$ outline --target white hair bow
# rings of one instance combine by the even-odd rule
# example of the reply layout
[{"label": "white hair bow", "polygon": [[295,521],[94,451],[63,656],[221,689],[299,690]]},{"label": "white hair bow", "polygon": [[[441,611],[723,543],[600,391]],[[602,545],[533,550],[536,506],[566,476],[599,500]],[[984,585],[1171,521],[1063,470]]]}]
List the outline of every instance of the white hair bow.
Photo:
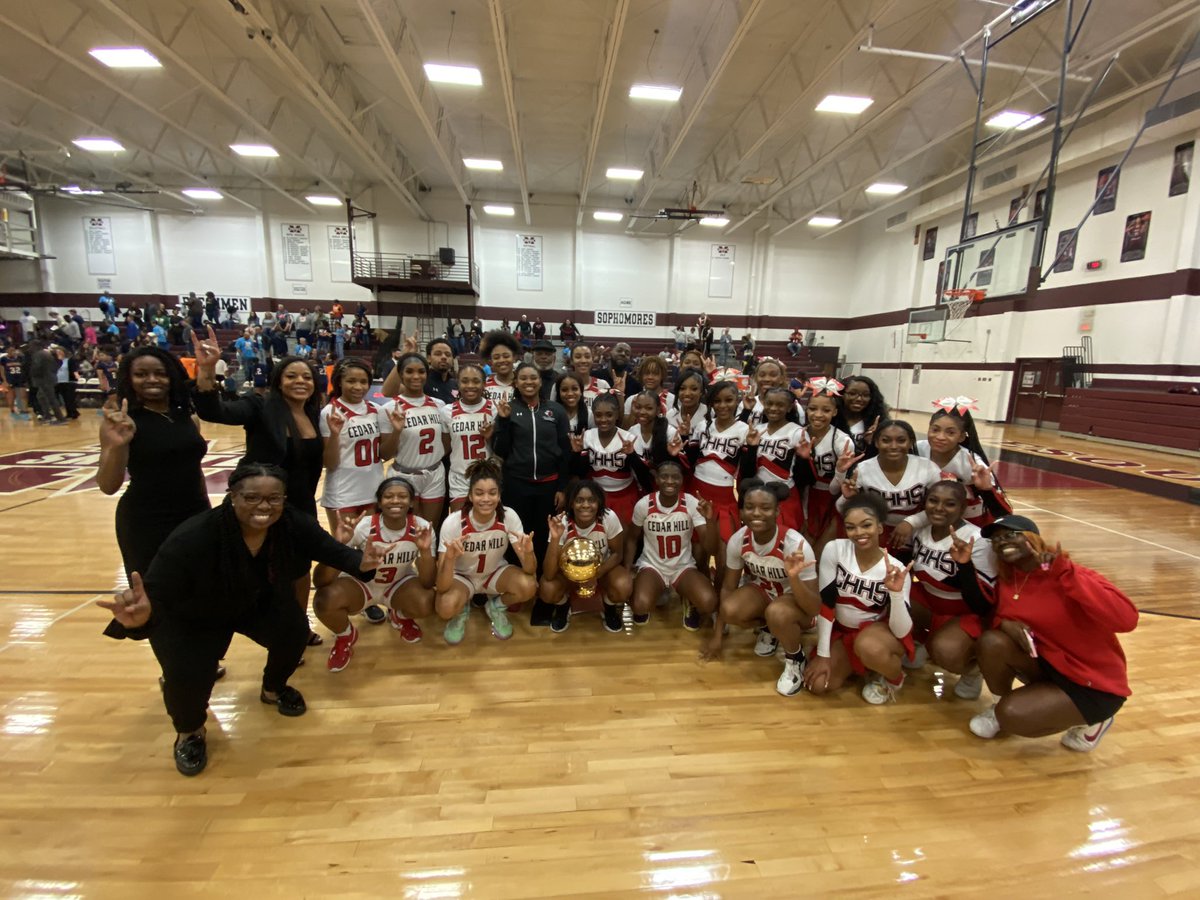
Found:
[{"label": "white hair bow", "polygon": [[833,378],[821,377],[816,377],[808,379],[808,384],[814,396],[825,393],[831,396],[840,396],[844,386],[841,382]]},{"label": "white hair bow", "polygon": [[947,412],[957,412],[960,416],[965,414],[969,410],[978,411],[977,403],[976,399],[965,396],[947,396],[934,401],[931,404]]}]

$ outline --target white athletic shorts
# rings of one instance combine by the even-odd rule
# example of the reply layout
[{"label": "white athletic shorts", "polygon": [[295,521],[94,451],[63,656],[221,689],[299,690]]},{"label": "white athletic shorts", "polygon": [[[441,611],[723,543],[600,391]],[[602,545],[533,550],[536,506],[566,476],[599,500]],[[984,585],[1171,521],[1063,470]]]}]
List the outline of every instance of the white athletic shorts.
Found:
[{"label": "white athletic shorts", "polygon": [[445,469],[440,463],[426,470],[411,472],[407,472],[394,467],[389,474],[399,475],[412,482],[417,495],[417,499],[424,501],[431,501],[444,500],[446,495]]},{"label": "white athletic shorts", "polygon": [[480,594],[491,595],[498,595],[500,591],[497,585],[501,575],[509,568],[514,567],[506,562],[488,574],[463,573],[455,572],[453,578],[468,586],[471,595]]}]

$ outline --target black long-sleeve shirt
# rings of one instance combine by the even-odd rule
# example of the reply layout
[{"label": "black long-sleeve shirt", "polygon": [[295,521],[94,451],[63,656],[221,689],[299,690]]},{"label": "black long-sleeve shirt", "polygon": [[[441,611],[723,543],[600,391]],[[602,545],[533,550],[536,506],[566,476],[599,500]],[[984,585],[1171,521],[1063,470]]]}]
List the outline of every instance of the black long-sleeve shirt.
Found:
[{"label": "black long-sleeve shirt", "polygon": [[570,476],[573,454],[569,437],[569,417],[565,409],[555,401],[544,401],[531,409],[519,396],[513,396],[510,416],[496,418],[493,444],[494,452],[504,460],[503,471],[506,477],[514,477],[529,481],[548,481],[556,479],[564,486]]}]

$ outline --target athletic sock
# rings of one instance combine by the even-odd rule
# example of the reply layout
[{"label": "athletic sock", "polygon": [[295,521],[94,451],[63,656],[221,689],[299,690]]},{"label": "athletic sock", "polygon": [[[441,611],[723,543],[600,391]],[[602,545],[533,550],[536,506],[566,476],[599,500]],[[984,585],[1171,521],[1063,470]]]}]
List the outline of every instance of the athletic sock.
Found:
[{"label": "athletic sock", "polygon": [[337,637],[346,637],[350,635],[354,629],[353,623],[348,623],[348,624],[345,630],[336,634]]}]

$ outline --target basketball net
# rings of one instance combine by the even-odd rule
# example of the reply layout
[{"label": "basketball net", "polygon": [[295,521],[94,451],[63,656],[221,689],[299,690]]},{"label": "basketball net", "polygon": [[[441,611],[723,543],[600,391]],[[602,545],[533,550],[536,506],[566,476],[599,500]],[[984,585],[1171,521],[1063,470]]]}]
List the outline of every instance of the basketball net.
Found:
[{"label": "basketball net", "polygon": [[975,303],[981,302],[986,295],[986,291],[975,289],[951,289],[944,291],[945,300],[944,305],[947,310],[947,321],[955,321],[963,319],[968,309]]}]

